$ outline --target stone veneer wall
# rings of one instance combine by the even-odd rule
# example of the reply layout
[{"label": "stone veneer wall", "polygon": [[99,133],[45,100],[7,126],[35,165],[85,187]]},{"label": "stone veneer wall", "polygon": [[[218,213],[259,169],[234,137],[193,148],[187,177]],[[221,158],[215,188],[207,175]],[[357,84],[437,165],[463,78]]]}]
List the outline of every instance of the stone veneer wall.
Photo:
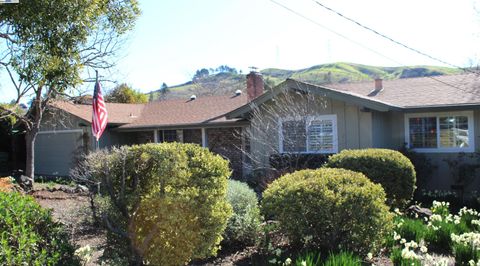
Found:
[{"label": "stone veneer wall", "polygon": [[240,126],[235,128],[222,128],[206,129],[206,133],[208,142],[208,146],[209,150],[220,155],[229,160],[231,169],[233,170],[232,177],[235,179],[242,179],[243,170],[242,153],[241,149],[242,145],[241,133],[242,133]]},{"label": "stone veneer wall", "polygon": [[197,144],[202,145],[202,140],[201,129],[184,129],[183,132],[183,142],[186,143],[193,143]]}]

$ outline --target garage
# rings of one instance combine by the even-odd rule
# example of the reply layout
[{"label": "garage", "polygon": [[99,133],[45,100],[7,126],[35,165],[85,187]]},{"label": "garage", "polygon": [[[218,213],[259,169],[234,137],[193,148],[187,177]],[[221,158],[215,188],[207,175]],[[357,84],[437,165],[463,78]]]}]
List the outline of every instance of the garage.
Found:
[{"label": "garage", "polygon": [[47,131],[40,131],[36,137],[35,146],[35,175],[40,176],[42,175],[47,176],[68,176],[71,168],[73,167],[76,160],[83,150],[83,131],[79,129],[77,130]]}]

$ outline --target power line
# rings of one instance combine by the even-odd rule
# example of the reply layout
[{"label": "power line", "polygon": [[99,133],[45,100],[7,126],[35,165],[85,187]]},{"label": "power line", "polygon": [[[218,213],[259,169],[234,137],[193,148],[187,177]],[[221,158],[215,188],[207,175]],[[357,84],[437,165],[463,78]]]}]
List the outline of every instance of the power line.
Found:
[{"label": "power line", "polygon": [[[405,68],[410,70],[414,70],[414,69],[404,64],[369,47],[344,35],[329,28],[310,18],[290,8],[275,0],[269,0],[277,5],[294,14],[314,24],[328,31],[349,41],[380,56],[389,60]],[[438,79],[432,76],[423,76],[425,77],[454,88],[476,96],[480,96],[480,94],[465,90],[459,87],[454,85]],[[465,71],[465,69],[459,68]],[[472,72],[476,74],[476,72]],[[460,67],[455,67],[458,68]]]},{"label": "power line", "polygon": [[416,53],[446,65],[463,70],[463,71],[478,74],[475,72],[470,70],[454,64],[445,61],[437,57],[433,56],[414,48],[394,39],[382,33],[378,32],[378,31],[359,22],[358,21],[346,16],[339,12],[323,4],[316,0],[311,0],[318,5],[331,12],[367,30],[387,40],[405,48]]}]

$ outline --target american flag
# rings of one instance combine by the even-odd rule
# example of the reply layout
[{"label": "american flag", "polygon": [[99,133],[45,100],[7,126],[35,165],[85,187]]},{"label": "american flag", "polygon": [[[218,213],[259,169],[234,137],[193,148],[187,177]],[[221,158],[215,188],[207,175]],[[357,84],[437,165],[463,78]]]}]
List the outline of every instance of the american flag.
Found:
[{"label": "american flag", "polygon": [[101,86],[98,80],[95,85],[92,106],[93,106],[92,127],[92,132],[97,141],[98,141],[105,129],[107,124],[107,118],[108,116],[106,107],[103,96],[102,97]]}]

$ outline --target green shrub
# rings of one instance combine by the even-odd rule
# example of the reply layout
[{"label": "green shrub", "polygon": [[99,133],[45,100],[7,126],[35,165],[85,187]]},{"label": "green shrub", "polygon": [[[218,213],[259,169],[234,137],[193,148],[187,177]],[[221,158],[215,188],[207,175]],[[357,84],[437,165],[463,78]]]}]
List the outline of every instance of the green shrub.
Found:
[{"label": "green shrub", "polygon": [[244,183],[234,180],[229,180],[227,191],[227,199],[233,210],[233,214],[228,221],[226,229],[224,233],[224,241],[228,244],[232,245],[236,244],[245,245],[251,245],[256,243],[257,241],[260,229],[260,224],[262,220],[258,203],[258,199],[256,193]]},{"label": "green shrub", "polygon": [[416,186],[416,175],[414,167],[408,158],[397,151],[385,149],[363,149],[361,150],[344,150],[338,154],[331,156],[326,166],[334,168],[342,168],[363,173],[374,182],[382,185],[387,195],[388,202],[389,206],[404,207],[413,196]]},{"label": "green shrub", "polygon": [[123,253],[136,263],[146,260],[153,265],[183,265],[192,259],[209,257],[216,254],[232,210],[226,199],[227,179],[230,174],[227,161],[203,148],[193,144],[163,143],[161,144],[147,144],[115,149],[109,152],[103,151],[90,155],[77,174],[81,172],[83,177],[95,182],[101,181],[101,194],[108,195],[107,206],[99,209],[104,211],[99,216],[104,218],[105,223],[110,232],[106,237],[116,253]]},{"label": "green shrub", "polygon": [[42,208],[35,201],[31,196],[23,196],[17,193],[8,193],[0,192],[0,260],[2,265],[79,265],[79,261],[75,258],[74,253],[75,249],[70,243],[68,237],[61,224],[53,221],[50,211]]},{"label": "green shrub", "polygon": [[336,251],[344,250],[351,251],[364,255],[371,250],[379,247],[384,236],[391,227],[392,217],[385,203],[385,193],[381,186],[373,183],[369,180],[363,174],[343,169],[320,168],[316,170],[304,170],[285,175],[273,182],[263,194],[262,208],[265,215],[279,221],[281,230],[288,235],[289,239],[295,244],[317,247],[321,250]]}]

